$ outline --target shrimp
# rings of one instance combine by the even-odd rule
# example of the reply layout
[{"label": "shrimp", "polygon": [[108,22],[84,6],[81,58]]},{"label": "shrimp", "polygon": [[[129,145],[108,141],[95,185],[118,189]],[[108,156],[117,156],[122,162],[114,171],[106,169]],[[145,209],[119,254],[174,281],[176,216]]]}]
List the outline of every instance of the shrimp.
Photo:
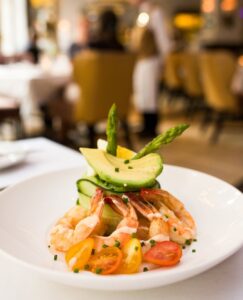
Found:
[{"label": "shrimp", "polygon": [[67,251],[71,246],[80,242],[89,236],[94,233],[100,228],[101,224],[101,215],[103,211],[104,204],[103,195],[103,190],[97,189],[96,193],[91,200],[91,208],[87,215],[86,211],[80,206],[76,206],[66,213],[56,224],[52,230],[50,234],[50,244],[55,250],[63,252]]},{"label": "shrimp", "polygon": [[149,241],[152,239],[158,241],[162,241],[169,240],[169,228],[167,223],[159,212],[152,204],[148,202],[143,200],[141,196],[133,194],[128,194],[129,197],[132,204],[140,214],[141,214],[150,221],[149,230]]},{"label": "shrimp", "polygon": [[110,235],[106,237],[102,236],[94,236],[95,244],[95,249],[98,251],[102,249],[103,245],[112,246],[117,245],[121,245],[121,247],[131,238],[132,234],[137,232],[138,224],[137,216],[135,211],[133,207],[129,202],[125,204],[121,197],[116,195],[110,195],[105,198],[105,202],[109,204],[113,209],[123,216],[123,218],[117,226],[116,230]]},{"label": "shrimp", "polygon": [[190,214],[185,208],[182,202],[166,191],[158,189],[150,190],[152,189],[143,189],[140,193],[143,199],[149,202],[153,203],[167,222],[169,226],[170,231],[169,235],[171,240],[176,242],[180,244],[185,244],[187,240],[191,240],[195,237],[196,233],[196,226],[195,222],[193,218]]}]

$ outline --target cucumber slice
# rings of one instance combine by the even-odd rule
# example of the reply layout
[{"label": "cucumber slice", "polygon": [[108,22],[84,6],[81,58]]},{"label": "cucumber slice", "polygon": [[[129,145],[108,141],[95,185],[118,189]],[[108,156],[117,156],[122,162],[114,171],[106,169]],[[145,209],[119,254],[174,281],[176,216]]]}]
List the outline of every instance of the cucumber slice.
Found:
[{"label": "cucumber slice", "polygon": [[[122,217],[117,213],[107,204],[105,204],[103,211],[102,217],[102,221],[103,221],[107,228],[106,230],[106,234],[109,234],[115,230],[120,221],[121,221]],[[87,196],[82,193],[79,193],[79,203],[84,209],[88,211],[90,208],[90,204],[91,198]]]},{"label": "cucumber slice", "polygon": [[[117,186],[114,185],[109,183],[102,180],[97,176],[89,176],[91,177],[86,177],[79,179],[76,183],[78,192],[82,193],[90,197],[92,197],[92,195],[94,195],[96,188],[100,188],[108,192],[115,193],[134,192],[138,192],[139,190],[137,189],[125,187]],[[155,189],[160,188],[160,185],[158,181],[156,181],[154,186],[151,188]]]}]

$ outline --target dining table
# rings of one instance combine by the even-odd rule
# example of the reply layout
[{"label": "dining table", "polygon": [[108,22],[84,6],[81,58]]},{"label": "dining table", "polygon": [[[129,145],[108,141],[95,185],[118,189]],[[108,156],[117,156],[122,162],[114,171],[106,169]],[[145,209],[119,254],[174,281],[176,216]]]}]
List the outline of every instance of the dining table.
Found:
[{"label": "dining table", "polygon": [[[57,300],[73,300],[82,299],[95,300],[124,299],[129,300],[144,299],[149,299],[154,300],[159,299],[174,300],[178,299],[183,300],[222,300],[243,300],[243,295],[243,248],[221,263],[209,270],[201,274],[186,280],[157,288],[144,290],[142,285],[139,290],[133,291],[104,291],[96,290],[94,285],[92,290],[77,288],[47,280],[43,275],[30,270],[13,260],[3,253],[0,253],[0,299],[5,300]],[[35,138],[14,142],[18,145],[28,150],[28,154],[25,162],[15,167],[0,172],[0,179],[1,187],[11,186],[18,182],[37,175],[56,170],[71,168],[83,163],[84,159],[78,152],[70,149],[44,138]],[[206,243],[204,247],[210,247]]]},{"label": "dining table", "polygon": [[53,61],[45,59],[42,63],[36,65],[25,61],[21,62],[4,65],[0,65],[0,94],[16,100],[19,104],[22,118],[27,119],[32,117],[40,113],[40,106],[50,101],[59,89],[66,86],[70,81],[72,69],[71,64],[65,56],[61,56]]}]

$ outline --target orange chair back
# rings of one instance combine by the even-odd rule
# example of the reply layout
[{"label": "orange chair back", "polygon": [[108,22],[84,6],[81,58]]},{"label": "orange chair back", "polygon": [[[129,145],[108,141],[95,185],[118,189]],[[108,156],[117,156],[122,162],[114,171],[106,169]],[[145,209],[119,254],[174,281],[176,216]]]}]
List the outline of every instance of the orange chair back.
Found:
[{"label": "orange chair back", "polygon": [[76,56],[73,63],[73,76],[74,80],[79,86],[81,91],[81,95],[76,108],[75,117],[76,121],[83,121],[89,124],[93,124],[99,121],[107,118],[107,114],[112,103],[116,103],[119,113],[119,117],[124,120],[128,114],[132,92],[132,77],[135,58],[131,53],[104,52],[87,50]]},{"label": "orange chair back", "polygon": [[202,80],[204,90],[205,94],[205,99],[210,107],[217,111],[222,112],[237,112],[238,108],[238,103],[237,99],[233,93],[231,87],[233,76],[235,72],[237,63],[235,58],[230,52],[224,51],[208,51],[200,54],[200,64]]}]

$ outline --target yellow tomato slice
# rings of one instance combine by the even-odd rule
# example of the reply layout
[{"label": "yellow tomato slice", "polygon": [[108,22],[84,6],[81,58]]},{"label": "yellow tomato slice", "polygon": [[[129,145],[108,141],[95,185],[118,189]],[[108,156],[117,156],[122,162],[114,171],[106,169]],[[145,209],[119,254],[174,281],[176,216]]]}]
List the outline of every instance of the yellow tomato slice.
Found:
[{"label": "yellow tomato slice", "polygon": [[[129,149],[124,147],[122,147],[118,145],[117,148],[117,157],[124,159],[131,159],[136,153]],[[107,141],[102,139],[99,139],[97,143],[97,147],[98,149],[106,151],[107,143]]]},{"label": "yellow tomato slice", "polygon": [[115,273],[120,274],[130,274],[137,273],[142,262],[142,254],[141,245],[139,240],[135,238],[130,239],[125,245],[122,250],[123,256],[122,262],[120,266]]},{"label": "yellow tomato slice", "polygon": [[92,238],[88,238],[83,241],[77,244],[76,244],[69,249],[66,254],[65,257],[66,262],[69,268],[70,269],[74,271],[75,270],[82,270],[87,263],[91,255],[93,247],[94,247],[94,241]]},{"label": "yellow tomato slice", "polygon": [[95,254],[91,256],[90,260],[88,262],[88,270],[89,270],[94,273],[98,274],[105,275],[111,274],[115,272],[121,263],[122,259],[122,253],[120,249],[116,247],[108,247],[103,249]]}]

